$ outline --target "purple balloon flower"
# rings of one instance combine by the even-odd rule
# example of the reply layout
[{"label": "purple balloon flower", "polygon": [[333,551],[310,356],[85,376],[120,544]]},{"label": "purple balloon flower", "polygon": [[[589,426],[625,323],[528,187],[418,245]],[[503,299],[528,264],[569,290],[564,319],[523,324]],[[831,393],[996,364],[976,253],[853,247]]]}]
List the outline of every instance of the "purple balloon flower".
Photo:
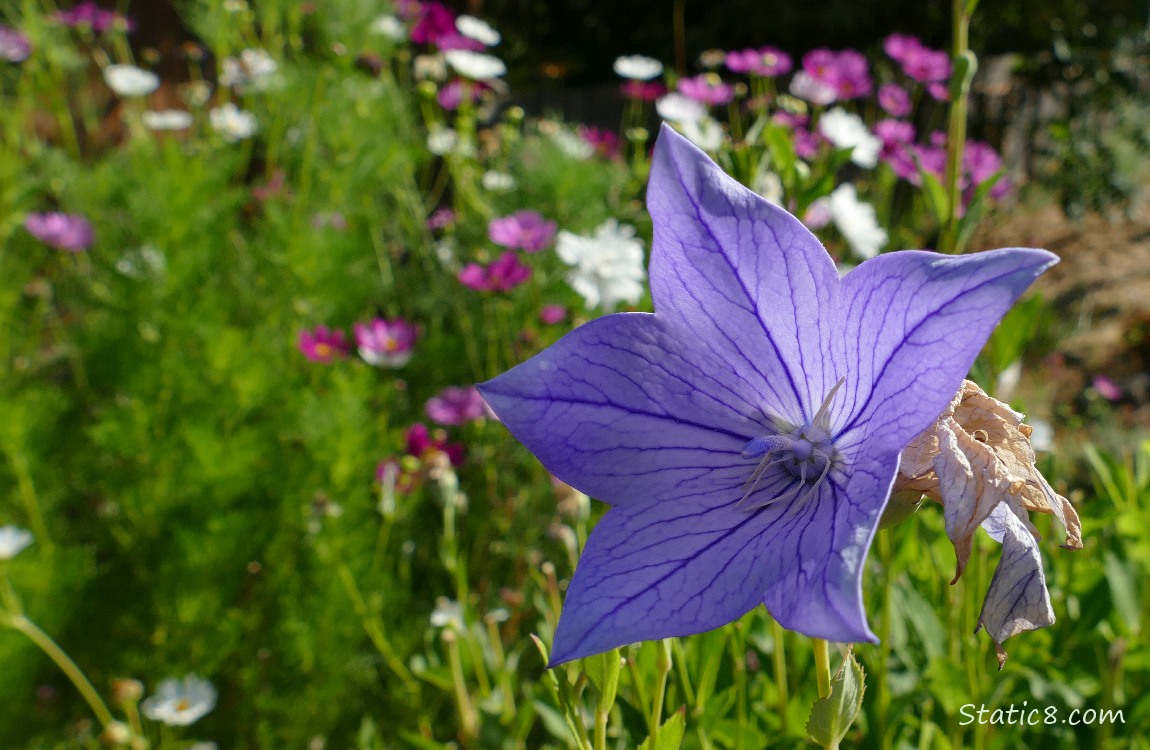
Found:
[{"label": "purple balloon flower", "polygon": [[488,237],[494,243],[503,247],[523,250],[530,253],[541,251],[551,245],[554,241],[557,228],[556,222],[546,220],[537,212],[530,210],[520,210],[508,216],[492,220],[488,226]]},{"label": "purple balloon flower", "polygon": [[1013,301],[1056,257],[1043,250],[1006,249],[952,258],[918,250],[884,254],[865,262],[841,279],[824,247],[797,219],[732,180],[690,142],[664,126],[655,150],[647,198],[654,229],[649,278],[656,314],[624,313],[593,320],[526,362],[479,387],[494,412],[557,478],[614,506],[593,529],[569,588],[551,654],[556,664],[636,641],[697,633],[729,623],[762,602],[783,626],[809,635],[844,642],[877,640],[867,625],[861,593],[865,559],[906,443],[935,421],[957,391],[982,344]]},{"label": "purple balloon flower", "polygon": [[86,218],[77,214],[68,214],[56,212],[30,213],[25,220],[25,227],[28,232],[41,241],[55,248],[71,252],[80,252],[90,247],[95,241],[93,228]]}]

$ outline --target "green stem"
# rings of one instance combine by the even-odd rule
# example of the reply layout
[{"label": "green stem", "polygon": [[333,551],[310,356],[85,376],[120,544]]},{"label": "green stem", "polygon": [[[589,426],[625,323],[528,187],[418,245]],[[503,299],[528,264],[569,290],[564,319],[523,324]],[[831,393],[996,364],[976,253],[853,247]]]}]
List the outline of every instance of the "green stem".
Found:
[{"label": "green stem", "polygon": [[652,702],[650,729],[648,746],[652,748],[658,748],[658,736],[662,721],[662,713],[665,700],[668,677],[672,667],[671,639],[663,639],[657,642],[656,670],[657,672],[656,687]]},{"label": "green stem", "polygon": [[[824,699],[831,695],[831,676],[829,656],[829,645],[826,640],[815,638],[813,642],[813,647],[819,698]],[[825,746],[826,750],[837,750],[839,746],[838,742],[832,742]]]},{"label": "green stem", "polygon": [[55,642],[50,636],[22,614],[13,614],[8,617],[7,624],[14,629],[24,634],[38,646],[65,674],[81,694],[96,715],[102,726],[106,727],[114,722],[112,715],[94,687],[76,664]]},{"label": "green stem", "polygon": [[460,719],[460,729],[464,746],[468,746],[472,740],[478,736],[478,717],[474,706],[471,702],[464,676],[457,634],[453,631],[445,630],[442,637],[447,646],[454,690],[455,698]]},{"label": "green stem", "polygon": [[[952,87],[947,139],[946,193],[948,202],[946,221],[939,248],[943,253],[961,253],[963,249],[958,247],[958,226],[961,195],[960,183],[966,135],[967,110],[969,95],[969,81],[965,81],[956,92]],[[970,14],[967,0],[952,0],[952,58],[956,65],[969,52],[969,32]],[[955,75],[968,75],[960,72]]]},{"label": "green stem", "polygon": [[771,621],[773,642],[774,646],[772,656],[774,677],[778,694],[778,708],[783,735],[787,734],[787,708],[789,701],[786,673],[785,644],[784,645],[785,632],[782,626],[772,617]]}]

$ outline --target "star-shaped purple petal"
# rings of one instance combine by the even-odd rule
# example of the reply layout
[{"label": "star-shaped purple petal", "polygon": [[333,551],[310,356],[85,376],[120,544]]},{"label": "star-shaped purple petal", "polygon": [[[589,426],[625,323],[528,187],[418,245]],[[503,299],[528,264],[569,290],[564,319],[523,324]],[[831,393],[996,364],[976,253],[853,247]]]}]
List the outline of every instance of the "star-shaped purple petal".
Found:
[{"label": "star-shaped purple petal", "polygon": [[551,653],[555,664],[635,641],[696,633],[728,623],[761,603],[788,629],[836,641],[874,641],[862,604],[861,581],[866,554],[895,476],[900,450],[943,411],[998,320],[1030,282],[1057,259],[1042,250],[1008,249],[955,258],[924,252],[899,252],[867,261],[841,280],[823,246],[797,219],[736,183],[688,141],[664,127],[655,150],[647,201],[655,227],[649,277],[656,314],[626,313],[593,320],[531,359],[479,388],[498,417],[559,479],[614,506],[592,531],[569,589]]}]

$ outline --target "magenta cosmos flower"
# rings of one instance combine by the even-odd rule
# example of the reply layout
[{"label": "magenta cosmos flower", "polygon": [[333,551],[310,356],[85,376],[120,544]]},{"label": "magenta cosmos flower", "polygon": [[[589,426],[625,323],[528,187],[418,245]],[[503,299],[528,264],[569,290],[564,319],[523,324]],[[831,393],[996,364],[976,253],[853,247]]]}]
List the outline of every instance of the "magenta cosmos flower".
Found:
[{"label": "magenta cosmos flower", "polygon": [[461,269],[458,275],[459,281],[469,288],[478,291],[486,291],[507,292],[528,280],[532,275],[532,269],[521,262],[515,252],[510,250],[501,254],[498,259],[485,266],[475,263],[471,263]]},{"label": "magenta cosmos flower", "polygon": [[917,250],[884,254],[864,262],[841,279],[824,247],[797,219],[734,181],[689,141],[664,126],[656,145],[647,195],[654,231],[649,280],[656,313],[621,313],[593,320],[480,389],[496,414],[557,478],[613,506],[593,529],[571,582],[553,643],[552,663],[561,663],[635,641],[693,634],[729,623],[762,602],[784,627],[815,637],[842,642],[875,641],[862,604],[864,561],[898,469],[900,451],[948,405],[990,332],[1020,293],[1057,258],[1044,250],[1005,249],[951,258]]},{"label": "magenta cosmos flower", "polygon": [[512,249],[521,249],[527,252],[537,252],[549,247],[554,241],[558,225],[553,221],[547,221],[537,212],[530,210],[520,210],[511,215],[493,220],[488,224],[488,237],[495,244]]},{"label": "magenta cosmos flower", "polygon": [[949,55],[944,51],[931,49],[924,46],[919,39],[911,36],[892,34],[884,41],[884,49],[889,56],[900,64],[907,75],[917,81],[926,83],[946,81],[950,77],[951,65]]},{"label": "magenta cosmos flower", "polygon": [[873,84],[865,56],[854,50],[833,51],[828,49],[816,49],[805,54],[802,61],[803,70],[810,79],[833,90],[837,100],[847,100],[867,95],[873,90]]},{"label": "magenta cosmos flower", "polygon": [[30,213],[25,220],[25,229],[36,238],[55,248],[71,252],[80,252],[90,247],[95,241],[94,231],[89,221],[81,215],[56,212]]},{"label": "magenta cosmos flower", "polygon": [[366,324],[358,323],[353,327],[359,355],[372,366],[387,368],[400,368],[406,365],[411,358],[417,334],[416,327],[401,319],[385,320],[378,317]]},{"label": "magenta cosmos flower", "polygon": [[728,104],[734,97],[734,87],[725,83],[716,75],[712,73],[705,73],[693,77],[680,79],[677,85],[678,91],[684,95],[701,103],[714,106]]},{"label": "magenta cosmos flower", "polygon": [[878,93],[878,101],[883,110],[894,117],[904,117],[910,114],[912,107],[910,97],[906,90],[896,84],[889,83],[881,86]]},{"label": "magenta cosmos flower", "polygon": [[328,364],[348,356],[351,349],[343,331],[337,329],[333,330],[321,325],[311,331],[304,330],[299,333],[298,346],[305,357],[311,361]]},{"label": "magenta cosmos flower", "polygon": [[426,415],[437,424],[457,425],[483,418],[486,414],[486,404],[479,391],[473,386],[465,387],[447,387],[436,396],[428,400],[425,406]]},{"label": "magenta cosmos flower", "polygon": [[785,53],[772,47],[767,46],[757,49],[749,49],[728,52],[725,57],[725,63],[728,69],[736,73],[747,73],[761,77],[775,77],[784,75],[792,69],[793,63],[791,57]]},{"label": "magenta cosmos flower", "polygon": [[121,15],[115,11],[102,8],[94,2],[87,1],[79,4],[69,10],[63,10],[57,11],[54,17],[57,22],[73,28],[88,27],[97,33],[102,33],[114,28],[122,28],[131,32],[135,27],[135,20]]}]

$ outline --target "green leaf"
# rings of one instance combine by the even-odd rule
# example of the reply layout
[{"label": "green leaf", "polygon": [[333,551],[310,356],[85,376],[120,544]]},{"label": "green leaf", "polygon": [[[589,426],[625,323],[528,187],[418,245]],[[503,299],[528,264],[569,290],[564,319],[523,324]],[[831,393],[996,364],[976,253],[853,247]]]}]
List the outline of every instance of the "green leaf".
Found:
[{"label": "green leaf", "polygon": [[584,658],[582,662],[583,670],[599,694],[599,707],[606,711],[614,704],[617,690],[620,671],[620,651],[616,648],[603,653]]},{"label": "green leaf", "polygon": [[1135,581],[1131,564],[1122,562],[1113,552],[1108,550],[1104,555],[1104,572],[1109,586],[1111,598],[1115,609],[1131,632],[1137,634],[1140,630],[1140,610]]},{"label": "green leaf", "polygon": [[954,69],[950,80],[949,93],[952,102],[956,101],[967,92],[978,67],[977,58],[972,51],[967,50],[954,59]]},{"label": "green leaf", "polygon": [[938,178],[924,169],[919,158],[915,154],[914,159],[923,183],[923,187],[927,197],[928,203],[937,221],[941,224],[946,221],[948,210],[948,203],[946,192]]},{"label": "green leaf", "polygon": [[661,726],[654,745],[651,744],[650,736],[639,746],[639,750],[676,750],[680,748],[685,735],[685,709],[680,709],[670,716]]},{"label": "green leaf", "polygon": [[865,689],[865,674],[848,647],[844,662],[831,681],[831,693],[814,704],[807,725],[807,733],[821,746],[837,747],[850,728],[860,710]]},{"label": "green leaf", "polygon": [[999,180],[1005,170],[1000,170],[991,177],[979,184],[975,190],[963,216],[958,221],[958,230],[955,253],[961,253],[969,242],[985,214],[989,201],[989,193]]}]

